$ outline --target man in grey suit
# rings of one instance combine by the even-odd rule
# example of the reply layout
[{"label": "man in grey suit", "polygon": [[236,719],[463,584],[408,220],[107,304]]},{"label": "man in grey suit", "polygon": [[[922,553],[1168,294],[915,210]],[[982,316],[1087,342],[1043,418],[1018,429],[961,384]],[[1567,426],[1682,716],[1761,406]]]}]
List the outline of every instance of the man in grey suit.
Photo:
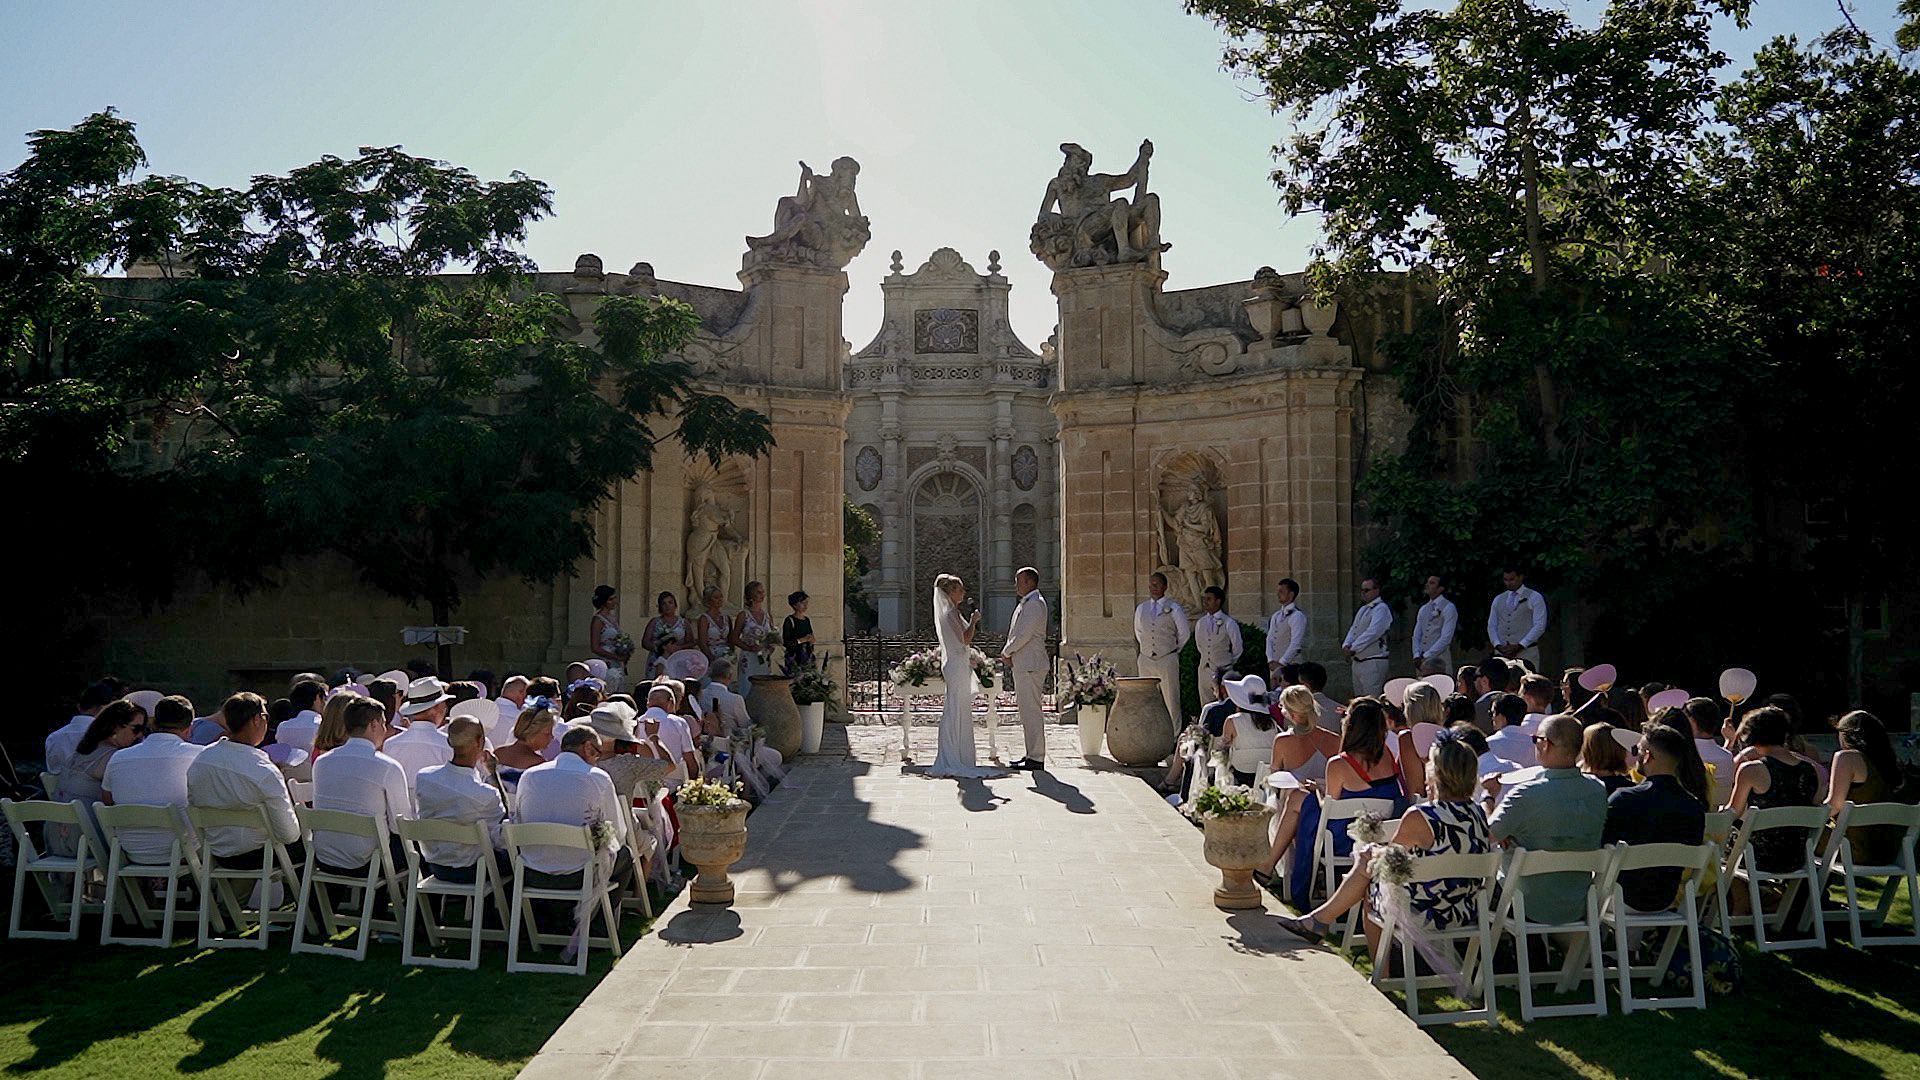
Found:
[{"label": "man in grey suit", "polygon": [[1001,656],[1011,670],[1019,713],[1025,737],[1025,758],[1011,764],[1012,769],[1043,769],[1046,747],[1041,699],[1048,662],[1046,643],[1048,616],[1046,604],[1037,587],[1039,583],[1037,569],[1023,566],[1016,574],[1015,587],[1018,598]]}]

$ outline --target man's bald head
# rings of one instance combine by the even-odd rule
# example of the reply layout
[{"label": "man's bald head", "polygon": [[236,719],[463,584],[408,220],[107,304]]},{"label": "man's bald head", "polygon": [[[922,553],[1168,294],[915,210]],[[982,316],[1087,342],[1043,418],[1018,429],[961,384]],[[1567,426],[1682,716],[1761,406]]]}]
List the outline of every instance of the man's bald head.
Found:
[{"label": "man's bald head", "polygon": [[1538,731],[1540,741],[1536,748],[1540,764],[1550,768],[1568,768],[1577,766],[1585,729],[1577,717],[1566,714],[1556,714],[1541,721]]}]

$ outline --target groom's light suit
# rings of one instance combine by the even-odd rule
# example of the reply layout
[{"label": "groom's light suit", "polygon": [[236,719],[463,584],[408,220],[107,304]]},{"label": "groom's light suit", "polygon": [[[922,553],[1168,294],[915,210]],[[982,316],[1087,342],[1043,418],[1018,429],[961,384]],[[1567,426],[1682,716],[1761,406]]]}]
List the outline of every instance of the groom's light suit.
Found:
[{"label": "groom's light suit", "polygon": [[1018,708],[1025,736],[1025,757],[1037,761],[1045,761],[1046,747],[1041,699],[1048,662],[1045,642],[1048,620],[1046,603],[1037,588],[1027,593],[1016,605],[1002,655],[1011,667]]}]

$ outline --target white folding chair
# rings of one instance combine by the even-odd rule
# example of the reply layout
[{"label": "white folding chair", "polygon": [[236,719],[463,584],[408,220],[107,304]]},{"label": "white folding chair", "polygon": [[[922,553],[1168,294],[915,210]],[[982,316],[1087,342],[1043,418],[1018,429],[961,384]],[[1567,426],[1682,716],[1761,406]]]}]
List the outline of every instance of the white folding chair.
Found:
[{"label": "white folding chair", "polygon": [[[1706,1007],[1701,947],[1699,888],[1715,856],[1712,844],[1653,843],[1640,845],[1619,844],[1601,893],[1608,898],[1601,919],[1612,932],[1617,960],[1617,977],[1623,1015],[1644,1008]],[[1673,904],[1659,911],[1641,911],[1628,907],[1620,877],[1624,873],[1652,869],[1676,869],[1682,874]],[[1655,986],[1662,984],[1682,940],[1688,946],[1692,993],[1685,997],[1635,997],[1631,982],[1635,976],[1652,978]],[[1631,964],[1631,951],[1645,931],[1667,930],[1654,963],[1637,967]]]},{"label": "white folding chair", "polygon": [[[1394,803],[1391,799],[1368,798],[1346,798],[1322,801],[1320,826],[1314,837],[1313,877],[1318,880],[1322,895],[1329,896],[1337,889],[1340,876],[1355,863],[1352,854],[1340,855],[1335,851],[1333,843],[1334,828],[1345,832],[1352,820],[1364,812],[1371,812],[1386,822],[1389,838],[1393,832]],[[1355,905],[1338,925],[1344,938],[1350,938],[1358,929],[1361,905]],[[1312,904],[1312,895],[1290,899],[1297,906]]]},{"label": "white folding chair", "polygon": [[[276,910],[275,887],[280,886],[290,896],[298,887],[300,873],[285,845],[272,835],[270,818],[264,805],[241,809],[188,807],[188,814],[200,851],[197,888],[200,897],[197,942],[199,948],[268,948],[271,926],[276,922],[290,922],[294,913]],[[229,868],[216,864],[208,831],[217,828],[246,828],[262,833],[259,867]],[[259,907],[254,910],[257,934],[246,938],[246,906],[233,890],[234,882],[250,882],[259,897]],[[234,933],[229,937],[212,933],[211,917],[216,900],[225,906]]]},{"label": "white folding chair", "polygon": [[[507,971],[585,974],[590,948],[606,946],[617,958],[622,952],[618,934],[618,914],[610,898],[607,877],[587,826],[549,823],[506,824],[504,832],[514,871],[513,904],[509,931]],[[569,901],[572,912],[589,911],[580,949],[571,965],[520,961],[521,929],[524,921],[527,941],[532,948],[568,945],[572,934],[541,933],[533,913],[533,900]],[[570,888],[527,885],[524,851],[525,847],[577,848],[586,860],[579,886]],[[591,921],[594,910],[604,919],[608,931],[603,939],[591,934]]]},{"label": "white folding chair", "polygon": [[[1920,873],[1916,873],[1916,841],[1920,839],[1920,806],[1896,803],[1846,804],[1836,819],[1822,862],[1818,894],[1825,895],[1825,885],[1836,873],[1840,876],[1847,900],[1846,912],[1822,911],[1825,921],[1848,921],[1851,943],[1860,948],[1882,945],[1920,945],[1920,915],[1915,916],[1913,925],[1906,934],[1865,934],[1858,892],[1860,878],[1884,878],[1879,904],[1871,918],[1872,924],[1883,929],[1902,882],[1907,885],[1910,907],[1920,907]],[[1857,864],[1848,831],[1863,827],[1900,830],[1896,861],[1888,864]],[[1808,904],[1808,920],[1819,904]]]},{"label": "white folding chair", "polygon": [[[49,940],[78,940],[81,919],[86,910],[85,888],[90,872],[98,864],[90,843],[84,808],[80,801],[62,802],[35,800],[17,802],[0,797],[0,808],[16,843],[16,864],[9,927],[9,937]],[[34,821],[46,826],[70,826],[76,831],[75,852],[72,856],[51,855],[32,839],[27,826]],[[64,931],[27,929],[22,926],[23,904],[29,879],[36,884],[54,922],[67,924]],[[70,896],[55,886],[56,877],[71,876]]]},{"label": "white folding chair", "polygon": [[314,786],[313,781],[289,778],[286,782],[291,800],[296,806],[312,806]]},{"label": "white folding chair", "polygon": [[[105,899],[99,943],[169,947],[174,942],[174,926],[185,884],[200,880],[199,854],[178,807],[127,804],[111,806],[96,803],[94,815],[108,845],[105,885]],[[141,860],[125,852],[125,834],[129,829],[168,835],[170,848],[166,861]],[[165,892],[158,936],[114,934],[115,916],[123,914],[146,930],[154,929],[156,921],[142,882],[150,880],[162,882]],[[205,894],[200,894],[195,903],[205,903]]]},{"label": "white folding chair", "polygon": [[[1514,981],[1520,992],[1523,1023],[1542,1017],[1607,1015],[1604,980],[1605,964],[1601,947],[1599,886],[1605,877],[1614,853],[1609,849],[1575,852],[1534,851],[1516,847],[1505,869],[1497,922],[1501,933],[1515,937],[1517,969],[1515,976],[1497,976],[1489,983]],[[1585,918],[1567,922],[1540,922],[1526,914],[1525,879],[1545,874],[1578,874],[1586,877]],[[1534,1002],[1534,983],[1558,978],[1565,987],[1578,980],[1582,967],[1588,970],[1593,991],[1592,1003],[1538,1006]],[[1560,972],[1532,972],[1529,938],[1581,934],[1583,939],[1570,944]]]},{"label": "white folding chair", "polygon": [[[504,942],[510,919],[510,911],[492,852],[492,841],[483,823],[462,824],[444,820],[401,818],[398,825],[409,867],[401,957],[403,963],[425,966],[478,969],[483,941]],[[470,844],[481,849],[474,866],[474,880],[470,885],[447,881],[431,874],[419,845],[431,843]],[[415,930],[424,925],[432,948],[439,945],[442,938],[467,933],[470,951],[465,959],[415,952]],[[465,928],[446,924],[435,917],[433,904],[422,897],[464,898],[470,924]],[[488,909],[497,913],[501,929],[487,929],[485,923]]]},{"label": "white folding chair", "polygon": [[647,796],[647,805],[632,810],[633,827],[630,831],[628,845],[634,856],[625,887],[628,891],[620,899],[620,911],[625,912],[639,910],[646,918],[652,918],[654,913],[643,867],[658,856],[662,846],[661,838],[654,833],[652,804],[655,799],[664,800],[664,788]]},{"label": "white folding chair", "polygon": [[[1400,945],[1401,983],[1406,1014],[1421,1026],[1479,1021],[1498,1027],[1497,999],[1488,982],[1494,948],[1495,891],[1502,857],[1498,852],[1421,856],[1413,860],[1412,882],[1452,879],[1474,880],[1475,922],[1443,931],[1423,926],[1408,928],[1397,921],[1402,905],[1390,902],[1382,912],[1381,933],[1374,955],[1372,980],[1376,986],[1386,985],[1395,941]],[[1443,972],[1417,973],[1415,933],[1441,952],[1445,963],[1453,964],[1469,987],[1465,999],[1481,1001],[1480,1008],[1423,1013],[1420,1001],[1421,989],[1456,988],[1456,979]]]},{"label": "white folding chair", "polygon": [[[336,810],[316,809],[295,805],[308,857],[300,881],[291,952],[350,957],[357,961],[364,960],[372,935],[378,931],[399,933],[398,915],[405,907],[405,893],[393,864],[385,818]],[[352,868],[323,865],[315,841],[315,833],[329,833],[355,837],[371,842],[374,847],[364,867]],[[355,933],[352,947],[331,944],[341,927],[340,915],[326,890],[325,885],[342,885],[360,898],[359,911],[352,924]],[[387,890],[392,915],[386,919],[373,918],[380,889]],[[324,930],[325,938],[318,942],[308,941],[307,928],[316,923]],[[317,891],[318,918],[312,920]]]},{"label": "white folding chair", "polygon": [[[1801,919],[1802,927],[1811,922],[1812,935],[1804,938],[1767,940],[1769,928],[1783,934],[1789,912],[1802,887],[1808,888],[1808,903],[1817,908],[1820,904],[1819,888],[1823,881],[1816,849],[1828,813],[1826,805],[1766,808],[1750,811],[1744,824],[1737,830],[1717,882],[1717,901],[1723,933],[1730,935],[1732,918],[1728,904],[1729,891],[1734,881],[1745,880],[1751,908],[1750,916],[1757,949],[1763,952],[1826,947],[1825,919]],[[1761,870],[1751,843],[1755,834],[1779,828],[1804,829],[1803,857],[1795,869],[1780,871]],[[1780,883],[1783,887],[1776,911],[1769,915],[1764,908],[1762,886]]]}]

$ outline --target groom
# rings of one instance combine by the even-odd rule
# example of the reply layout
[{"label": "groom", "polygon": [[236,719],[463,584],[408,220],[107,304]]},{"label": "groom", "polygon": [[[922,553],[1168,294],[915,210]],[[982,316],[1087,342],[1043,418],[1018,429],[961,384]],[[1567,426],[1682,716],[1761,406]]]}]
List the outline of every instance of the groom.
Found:
[{"label": "groom", "polygon": [[1045,641],[1048,622],[1046,603],[1037,588],[1039,583],[1037,569],[1023,566],[1016,574],[1015,586],[1018,598],[1001,656],[1011,670],[1019,712],[1025,736],[1025,757],[1009,766],[1018,769],[1044,769],[1046,746],[1041,700],[1044,680],[1048,664]]}]

